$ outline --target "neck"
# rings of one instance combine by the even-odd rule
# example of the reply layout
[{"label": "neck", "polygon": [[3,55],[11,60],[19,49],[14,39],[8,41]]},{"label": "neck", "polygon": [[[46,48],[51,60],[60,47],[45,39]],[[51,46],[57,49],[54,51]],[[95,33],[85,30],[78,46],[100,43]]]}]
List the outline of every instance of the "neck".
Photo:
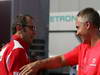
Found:
[{"label": "neck", "polygon": [[20,33],[22,32],[16,32],[15,35],[17,35],[21,38],[23,38],[22,34]]},{"label": "neck", "polygon": [[94,32],[91,36],[90,41],[90,45],[93,46],[98,42],[99,39],[100,41],[100,32],[98,31],[99,32]]}]

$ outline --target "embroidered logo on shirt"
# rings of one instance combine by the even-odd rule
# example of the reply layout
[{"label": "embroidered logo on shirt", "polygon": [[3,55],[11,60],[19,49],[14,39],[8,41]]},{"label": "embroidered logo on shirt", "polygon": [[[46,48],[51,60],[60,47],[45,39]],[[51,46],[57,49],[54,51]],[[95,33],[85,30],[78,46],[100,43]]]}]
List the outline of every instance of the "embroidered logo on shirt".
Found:
[{"label": "embroidered logo on shirt", "polygon": [[88,65],[93,66],[95,67],[96,65],[96,58],[93,58],[91,64]]}]

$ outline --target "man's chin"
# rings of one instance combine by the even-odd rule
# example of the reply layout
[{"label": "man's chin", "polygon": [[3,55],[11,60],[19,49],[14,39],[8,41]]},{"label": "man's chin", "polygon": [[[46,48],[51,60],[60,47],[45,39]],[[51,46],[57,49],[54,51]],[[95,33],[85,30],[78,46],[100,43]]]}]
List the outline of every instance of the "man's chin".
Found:
[{"label": "man's chin", "polygon": [[84,42],[84,38],[82,37],[80,37],[81,42]]}]

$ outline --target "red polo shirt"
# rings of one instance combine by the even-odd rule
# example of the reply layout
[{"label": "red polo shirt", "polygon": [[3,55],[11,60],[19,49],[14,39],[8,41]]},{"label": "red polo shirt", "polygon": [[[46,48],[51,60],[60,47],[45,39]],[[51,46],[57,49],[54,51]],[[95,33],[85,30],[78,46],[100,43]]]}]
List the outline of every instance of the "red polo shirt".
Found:
[{"label": "red polo shirt", "polygon": [[66,65],[77,65],[78,64],[79,65],[78,70],[78,75],[100,75],[100,40],[95,44],[96,45],[92,47],[91,48],[89,44],[83,43],[78,46],[70,52],[65,54],[64,53],[64,58],[66,61]]},{"label": "red polo shirt", "polygon": [[28,51],[29,47],[27,43],[22,40],[19,36],[15,35],[14,36],[13,34],[12,39],[8,44],[3,47],[1,52],[0,53],[0,75],[18,75],[19,71],[20,68],[24,65],[29,63]]}]

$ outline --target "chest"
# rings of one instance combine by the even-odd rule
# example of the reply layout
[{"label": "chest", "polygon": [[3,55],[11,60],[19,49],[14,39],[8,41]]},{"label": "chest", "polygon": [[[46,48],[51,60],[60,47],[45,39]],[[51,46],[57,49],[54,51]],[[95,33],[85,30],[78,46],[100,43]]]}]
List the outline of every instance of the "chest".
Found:
[{"label": "chest", "polygon": [[[82,72],[88,75],[92,75],[92,74],[95,75],[93,74],[97,73],[98,67],[100,60],[100,47],[95,47],[97,48],[93,47],[95,48],[85,48],[81,51],[83,52],[80,52],[79,63],[79,67],[81,71],[84,71]],[[90,74],[88,74],[89,72]]]}]

